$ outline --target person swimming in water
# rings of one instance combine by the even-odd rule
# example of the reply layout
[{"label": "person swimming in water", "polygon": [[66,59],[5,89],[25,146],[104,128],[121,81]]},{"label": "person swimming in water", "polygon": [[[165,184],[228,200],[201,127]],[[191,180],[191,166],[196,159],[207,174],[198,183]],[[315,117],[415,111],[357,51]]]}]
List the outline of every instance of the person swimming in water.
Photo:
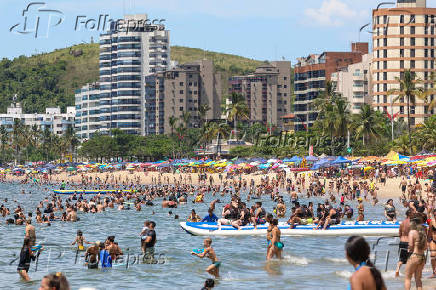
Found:
[{"label": "person swimming in water", "polygon": [[198,253],[192,252],[191,254],[199,257],[200,258],[205,258],[205,257],[209,258],[212,262],[213,263],[206,268],[206,272],[216,277],[217,279],[219,276],[219,269],[221,265],[221,262],[219,261],[213,248],[211,247],[212,241],[209,237],[204,240],[204,251],[200,253]]}]

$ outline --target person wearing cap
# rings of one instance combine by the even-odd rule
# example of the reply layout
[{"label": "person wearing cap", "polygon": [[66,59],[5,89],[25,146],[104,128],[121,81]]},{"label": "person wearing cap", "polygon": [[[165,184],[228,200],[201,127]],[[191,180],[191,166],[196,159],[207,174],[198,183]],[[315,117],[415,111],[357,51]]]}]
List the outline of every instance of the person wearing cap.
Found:
[{"label": "person wearing cap", "polygon": [[84,264],[88,266],[88,269],[98,269],[99,259],[100,245],[103,244],[98,241],[96,242],[86,250],[85,257],[86,264]]}]

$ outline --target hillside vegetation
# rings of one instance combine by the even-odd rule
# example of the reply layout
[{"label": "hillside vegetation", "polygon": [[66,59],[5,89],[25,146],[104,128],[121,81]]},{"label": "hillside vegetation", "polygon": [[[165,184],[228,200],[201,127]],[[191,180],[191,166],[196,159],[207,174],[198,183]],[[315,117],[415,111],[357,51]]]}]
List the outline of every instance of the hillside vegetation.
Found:
[{"label": "hillside vegetation", "polygon": [[[5,112],[8,105],[12,102],[14,94],[18,95],[18,99],[22,104],[26,113],[44,112],[45,108],[51,106],[59,106],[63,109],[67,106],[74,105],[74,90],[89,82],[97,81],[99,74],[98,64],[99,60],[99,44],[81,44],[47,53],[38,54],[29,57],[21,56],[12,60],[4,59],[0,61],[0,112]],[[213,60],[216,70],[222,73],[224,91],[227,86],[227,78],[232,75],[244,74],[252,71],[263,62],[234,55],[207,51],[195,48],[173,46],[171,53],[171,59],[183,63],[205,58]]]}]

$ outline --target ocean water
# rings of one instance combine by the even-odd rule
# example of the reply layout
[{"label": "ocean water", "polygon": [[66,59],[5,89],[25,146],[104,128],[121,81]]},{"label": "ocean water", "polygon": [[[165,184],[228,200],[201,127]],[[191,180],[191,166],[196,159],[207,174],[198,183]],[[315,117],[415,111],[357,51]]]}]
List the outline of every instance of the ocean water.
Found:
[{"label": "ocean water", "polygon": [[[204,271],[210,263],[210,259],[201,259],[190,255],[191,249],[203,247],[203,237],[189,235],[180,228],[179,222],[185,220],[193,207],[201,217],[207,214],[208,202],[214,198],[208,195],[204,204],[192,204],[189,196],[189,203],[176,209],[162,209],[158,199],[153,207],[143,207],[141,211],[108,209],[104,213],[92,214],[79,213],[80,221],[75,223],[55,221],[50,227],[36,224],[38,242],[42,241],[47,245],[45,251],[39,257],[37,266],[32,262],[29,274],[34,282],[27,283],[20,280],[16,270],[19,252],[24,235],[24,226],[4,225],[4,218],[0,225],[0,289],[37,289],[43,276],[48,273],[60,271],[65,273],[73,289],[89,287],[99,289],[200,289],[209,275]],[[285,244],[283,256],[284,260],[266,262],[266,237],[212,237],[215,250],[222,263],[220,270],[221,278],[216,281],[216,289],[242,289],[250,287],[258,289],[345,289],[353,269],[347,262],[344,255],[344,243],[348,237],[281,237]],[[83,264],[83,252],[78,253],[70,246],[78,229],[82,230],[88,241],[104,241],[108,235],[114,235],[125,255],[129,254],[129,266],[126,270],[125,262],[108,270],[89,270]],[[50,188],[25,185],[0,184],[0,200],[13,211],[18,201],[26,210],[31,209],[35,212],[38,203],[50,194]],[[394,277],[395,266],[398,258],[397,247],[391,243],[398,243],[397,239],[384,239],[376,248],[376,265],[381,270],[389,289],[400,289],[403,285],[403,278],[398,279]],[[157,224],[156,264],[138,263],[140,251],[140,242],[139,235],[145,219],[154,220]],[[380,219],[383,215],[383,208],[380,203],[374,207],[365,204],[366,218],[371,219]],[[274,205],[267,197],[263,197],[264,206],[270,213]],[[224,202],[230,201],[227,195],[217,205],[216,212],[220,213]],[[429,276],[431,272],[428,261],[423,276]],[[385,268],[386,256],[389,251],[389,260],[386,273]],[[22,188],[33,193],[24,195],[20,194]],[[288,209],[290,206],[289,198],[285,197]],[[175,214],[180,215],[180,220],[173,219]],[[377,238],[368,238],[373,244]],[[4,198],[9,198],[8,202],[4,203]],[[316,203],[320,199],[311,199]],[[397,203],[398,210],[403,211]],[[303,203],[308,201],[302,198]]]}]

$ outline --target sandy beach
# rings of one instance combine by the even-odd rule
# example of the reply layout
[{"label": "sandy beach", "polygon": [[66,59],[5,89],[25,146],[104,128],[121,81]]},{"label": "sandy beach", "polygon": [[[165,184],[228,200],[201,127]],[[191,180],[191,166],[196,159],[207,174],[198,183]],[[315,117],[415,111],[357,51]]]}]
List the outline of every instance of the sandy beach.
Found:
[{"label": "sandy beach", "polygon": [[[139,183],[144,185],[153,183],[153,179],[158,181],[160,176],[162,184],[166,184],[167,177],[169,179],[169,183],[174,185],[174,177],[177,181],[188,182],[188,176],[190,175],[192,179],[192,184],[197,185],[202,184],[206,181],[199,182],[198,173],[161,173],[154,171],[143,172],[122,170],[123,171],[105,172],[89,172],[83,173],[85,176],[92,177],[93,181],[97,177],[104,181],[109,176],[108,180],[110,181],[112,175],[115,177],[113,178],[121,183],[129,184],[133,181],[136,185],[139,177]],[[401,196],[401,190],[399,186],[401,181],[401,177],[396,177],[392,178],[388,178],[385,185],[377,183],[377,195],[379,199],[398,198]],[[59,182],[66,181],[76,183],[81,183],[82,173],[72,174],[65,172],[54,174],[52,174],[51,179],[52,182]],[[256,173],[246,174],[242,174],[241,178],[249,183],[253,179],[256,185],[260,184],[262,179],[268,175],[270,180],[276,177],[276,173],[261,174],[260,171]],[[207,173],[208,180],[205,182],[209,185],[209,177],[212,176],[214,185],[220,184],[219,173]],[[19,181],[24,179],[24,176],[19,176],[7,175],[6,179],[10,181]],[[306,189],[309,183],[309,179],[313,173],[310,172],[298,173],[300,175],[305,175],[306,179]],[[226,180],[226,173],[222,173],[223,182]],[[239,175],[233,176],[234,180],[239,181]],[[420,179],[421,186],[424,186],[424,179]],[[359,178],[358,181],[365,180],[370,182],[370,179],[363,179]],[[327,183],[331,180],[330,179],[326,179]],[[415,179],[411,180],[415,183]],[[227,179],[229,181],[232,179]]]}]

